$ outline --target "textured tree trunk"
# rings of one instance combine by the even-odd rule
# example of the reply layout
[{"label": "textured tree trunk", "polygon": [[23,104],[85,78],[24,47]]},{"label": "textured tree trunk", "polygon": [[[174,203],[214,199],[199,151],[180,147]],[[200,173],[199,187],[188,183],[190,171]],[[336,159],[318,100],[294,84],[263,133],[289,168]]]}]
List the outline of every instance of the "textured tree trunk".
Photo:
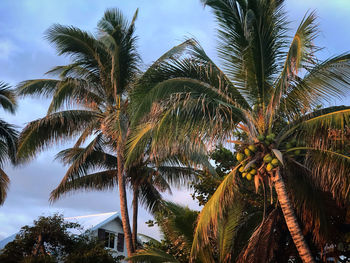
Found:
[{"label": "textured tree trunk", "polygon": [[132,242],[130,223],[127,204],[127,199],[125,183],[124,171],[122,159],[122,154],[120,149],[118,149],[117,159],[118,165],[118,181],[120,200],[120,209],[122,221],[123,229],[124,232],[128,256],[131,256],[134,252],[134,248]]},{"label": "textured tree trunk", "polygon": [[139,190],[137,184],[135,187],[134,185],[133,198],[133,219],[132,237],[133,244],[135,251],[137,248],[137,228],[138,210],[138,198]]},{"label": "textured tree trunk", "polygon": [[283,179],[279,170],[278,170],[275,175],[273,179],[275,188],[282,211],[288,228],[291,235],[300,257],[306,263],[314,263],[315,261],[307,244],[302,233],[296,217],[290,200],[287,193]]}]

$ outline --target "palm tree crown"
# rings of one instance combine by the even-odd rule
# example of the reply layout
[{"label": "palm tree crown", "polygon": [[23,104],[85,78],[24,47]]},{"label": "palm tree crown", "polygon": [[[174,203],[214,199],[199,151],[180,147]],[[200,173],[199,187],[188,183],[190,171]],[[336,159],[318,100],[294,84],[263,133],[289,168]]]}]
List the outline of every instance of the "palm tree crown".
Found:
[{"label": "palm tree crown", "polygon": [[71,57],[72,63],[68,65],[56,67],[48,72],[58,78],[51,79],[40,79],[24,81],[18,85],[18,94],[23,95],[39,95],[51,98],[51,102],[47,115],[43,118],[30,122],[21,133],[18,154],[19,160],[24,161],[34,157],[38,153],[55,143],[66,139],[77,138],[74,148],[78,149],[83,144],[89,142],[77,162],[87,165],[88,158],[95,152],[100,150],[107,145],[109,150],[116,153],[117,159],[116,167],[118,184],[121,201],[121,212],[128,253],[133,252],[126,196],[123,150],[129,128],[128,105],[128,97],[127,93],[139,70],[140,58],[136,50],[135,23],[137,15],[137,10],[130,24],[118,9],[108,9],[98,24],[98,32],[96,36],[72,26],[53,25],[46,33],[46,37],[56,48],[59,55],[65,55]]},{"label": "palm tree crown", "polygon": [[[194,258],[210,243],[210,236],[220,220],[237,199],[242,179],[239,174],[250,180],[254,178],[256,188],[262,185],[267,200],[266,189],[271,188],[271,202],[277,198],[292,237],[300,256],[304,262],[315,262],[303,236],[294,212],[295,207],[304,224],[312,234],[315,242],[321,245],[331,224],[320,224],[326,213],[322,205],[310,207],[321,194],[331,194],[331,199],[343,204],[349,197],[349,167],[350,156],[346,153],[349,146],[345,133],[349,128],[350,107],[336,106],[313,111],[316,106],[344,96],[350,92],[350,54],[343,54],[320,62],[316,57],[318,49],[313,43],[318,33],[315,13],[311,12],[305,15],[293,38],[288,37],[287,23],[283,8],[284,0],[202,0],[203,4],[211,7],[219,26],[219,53],[223,66],[223,70],[216,66],[196,41],[187,41],[177,54],[149,69],[139,82],[132,97],[136,101],[135,120],[144,119],[145,113],[150,112],[147,132],[143,130],[134,136],[132,151],[137,151],[137,144],[142,145],[145,134],[152,134],[153,138],[176,140],[180,143],[186,138],[191,138],[195,146],[200,139],[209,142],[230,140],[238,145],[237,159],[240,163],[225,179],[200,213],[191,253]],[[248,255],[254,255],[254,249],[248,245],[249,253],[241,253],[242,263]],[[297,182],[310,191],[302,192],[293,186]],[[268,214],[264,213],[262,222],[255,235],[264,227]],[[337,141],[330,134],[335,131],[339,133]],[[235,139],[236,130],[242,135]],[[157,114],[152,113],[157,104]]]}]

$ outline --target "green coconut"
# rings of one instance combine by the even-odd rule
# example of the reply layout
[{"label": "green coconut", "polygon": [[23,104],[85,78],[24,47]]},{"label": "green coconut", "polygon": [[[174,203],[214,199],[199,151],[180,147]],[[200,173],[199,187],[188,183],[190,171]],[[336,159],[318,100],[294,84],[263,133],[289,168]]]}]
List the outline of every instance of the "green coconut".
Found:
[{"label": "green coconut", "polygon": [[279,160],[276,158],[275,158],[271,160],[271,164],[276,167],[277,166],[279,165]]},{"label": "green coconut", "polygon": [[240,162],[244,160],[245,156],[243,153],[237,153],[236,159]]},{"label": "green coconut", "polygon": [[264,141],[265,140],[265,136],[261,134],[262,135],[258,135],[257,137],[259,141]]},{"label": "green coconut", "polygon": [[266,169],[268,172],[272,170],[274,167],[271,163],[268,163],[266,167]]},{"label": "green coconut", "polygon": [[256,169],[252,169],[249,173],[252,175],[256,175],[257,174],[257,170]]},{"label": "green coconut", "polygon": [[272,160],[273,159],[271,155],[270,154],[266,154],[263,159],[264,162],[266,163],[270,163]]},{"label": "green coconut", "polygon": [[255,145],[249,145],[248,148],[250,151],[255,152],[256,152],[257,148],[256,149]]}]

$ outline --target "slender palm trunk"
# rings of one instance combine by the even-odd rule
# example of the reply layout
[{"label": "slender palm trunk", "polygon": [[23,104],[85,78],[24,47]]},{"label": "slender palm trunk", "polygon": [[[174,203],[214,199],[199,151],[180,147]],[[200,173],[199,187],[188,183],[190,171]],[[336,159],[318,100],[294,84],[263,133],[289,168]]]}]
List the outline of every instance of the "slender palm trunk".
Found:
[{"label": "slender palm trunk", "polygon": [[135,187],[134,185],[133,198],[133,217],[132,222],[133,226],[132,231],[132,238],[133,244],[135,251],[137,248],[137,228],[138,210],[138,198],[139,190],[137,184]]},{"label": "slender palm trunk", "polygon": [[127,204],[127,199],[125,183],[124,171],[123,170],[122,154],[120,149],[118,149],[117,159],[118,165],[118,181],[120,200],[120,207],[122,222],[125,239],[126,243],[127,251],[128,256],[131,256],[134,252],[134,248],[132,242],[130,223]]},{"label": "slender palm trunk", "polygon": [[290,200],[288,196],[284,182],[279,170],[275,174],[274,180],[274,184],[275,188],[282,211],[288,228],[291,235],[300,257],[306,263],[313,263],[315,262],[310,250],[306,242],[302,233],[296,217]]}]

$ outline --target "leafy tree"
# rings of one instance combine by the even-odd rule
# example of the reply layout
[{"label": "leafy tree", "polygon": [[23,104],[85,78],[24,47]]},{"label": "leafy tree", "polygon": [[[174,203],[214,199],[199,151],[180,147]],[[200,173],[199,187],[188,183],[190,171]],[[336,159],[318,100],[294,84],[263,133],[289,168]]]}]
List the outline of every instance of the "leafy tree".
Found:
[{"label": "leafy tree", "polygon": [[[149,131],[155,138],[177,140],[180,145],[185,138],[190,138],[196,146],[197,140],[204,140],[208,143],[230,140],[236,144],[238,165],[227,175],[200,213],[192,247],[192,260],[205,250],[217,228],[233,203],[238,202],[244,179],[253,180],[257,191],[260,187],[264,202],[262,221],[237,259],[238,262],[267,262],[275,257],[274,248],[258,241],[263,237],[269,237],[274,233],[271,224],[272,210],[267,210],[267,200],[276,201],[283,213],[284,219],[300,257],[305,262],[316,262],[306,241],[294,210],[296,210],[305,232],[309,234],[311,243],[321,251],[328,241],[337,240],[339,224],[333,224],[331,218],[336,218],[336,210],[346,205],[349,195],[349,156],[344,150],[346,143],[345,133],[349,126],[350,107],[342,106],[326,107],[320,110],[312,111],[319,104],[324,104],[334,98],[344,97],[349,93],[350,75],[350,54],[344,54],[321,61],[317,59],[317,48],[314,41],[318,33],[315,13],[311,12],[305,15],[293,38],[288,38],[287,21],[283,7],[284,1],[264,0],[260,1],[202,0],[203,4],[211,6],[219,25],[219,54],[223,64],[223,71],[209,58],[199,44],[194,41],[192,46],[187,48],[188,52],[178,54],[149,70],[138,84],[133,96],[137,106],[135,115],[142,119],[156,105],[160,105],[157,115],[148,114]],[[339,130],[341,140],[336,143],[329,137],[332,130]],[[134,144],[142,143],[142,134],[134,135]],[[237,131],[243,136],[234,139]],[[270,188],[270,197],[266,194]]]},{"label": "leafy tree", "polygon": [[[16,149],[16,145],[18,134],[14,126],[0,119],[0,205],[2,205],[6,199],[8,187],[10,181],[8,176],[3,169],[4,164],[9,160],[14,164],[15,163]],[[0,81],[0,107],[4,110],[13,114],[15,111],[17,105],[16,101],[16,97],[14,91],[6,84]]]},{"label": "leafy tree", "polygon": [[85,233],[79,236],[72,234],[69,230],[81,230],[80,225],[76,223],[66,222],[61,215],[55,215],[47,217],[42,216],[35,220],[33,226],[24,226],[16,236],[15,240],[7,244],[0,255],[0,260],[5,263],[20,262],[59,262],[75,263],[82,262],[118,262],[112,256],[110,252],[104,248],[104,245]]},{"label": "leafy tree", "polygon": [[218,145],[215,150],[210,153],[210,159],[215,162],[215,169],[216,173],[214,174],[206,169],[198,175],[197,179],[191,183],[191,188],[192,187],[194,191],[192,195],[193,199],[197,199],[199,205],[205,205],[205,204],[215,192],[217,188],[225,177],[231,170],[235,166],[236,162],[232,152],[221,145]]}]

